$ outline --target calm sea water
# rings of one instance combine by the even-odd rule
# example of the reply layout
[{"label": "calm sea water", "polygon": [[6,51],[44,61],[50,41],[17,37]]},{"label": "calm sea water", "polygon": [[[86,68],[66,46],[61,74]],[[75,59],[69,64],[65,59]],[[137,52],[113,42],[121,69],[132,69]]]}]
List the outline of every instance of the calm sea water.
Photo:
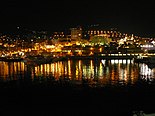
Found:
[{"label": "calm sea water", "polygon": [[24,64],[24,62],[4,62],[0,61],[0,81],[3,82],[22,79],[22,80],[26,79],[35,80],[47,79],[52,77],[56,80],[61,80],[66,79],[73,83],[78,84],[82,83],[82,80],[87,80],[87,81],[90,85],[97,84],[103,86],[101,85],[113,84],[111,85],[124,84],[122,85],[130,84],[134,84],[140,79],[146,80],[153,81],[155,77],[155,68],[151,69],[145,64],[138,64],[133,62],[133,60],[105,60],[101,60],[98,59],[94,60],[75,60],[61,61],[49,64],[45,64],[38,66],[29,66]]}]

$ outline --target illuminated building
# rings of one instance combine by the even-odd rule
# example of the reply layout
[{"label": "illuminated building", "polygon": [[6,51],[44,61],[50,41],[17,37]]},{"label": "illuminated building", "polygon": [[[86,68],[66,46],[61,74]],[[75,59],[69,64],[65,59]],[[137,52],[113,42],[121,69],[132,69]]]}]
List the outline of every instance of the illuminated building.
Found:
[{"label": "illuminated building", "polygon": [[71,40],[77,41],[81,40],[82,36],[82,28],[71,28]]}]

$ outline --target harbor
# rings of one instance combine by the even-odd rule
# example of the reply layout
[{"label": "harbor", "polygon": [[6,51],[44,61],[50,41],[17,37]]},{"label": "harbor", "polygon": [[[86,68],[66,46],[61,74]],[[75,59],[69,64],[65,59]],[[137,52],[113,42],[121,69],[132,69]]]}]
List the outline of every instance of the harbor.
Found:
[{"label": "harbor", "polygon": [[84,116],[155,116],[155,42],[155,0],[147,1],[91,1],[43,0],[45,1],[25,0],[2,0],[0,10],[1,17],[0,26],[0,116]]},{"label": "harbor", "polygon": [[45,114],[58,115],[92,115],[100,115],[101,113],[105,115],[123,115],[130,116],[135,114],[133,113],[142,111],[147,114],[154,113],[155,109],[151,106],[155,104],[153,100],[155,96],[155,68],[153,63],[155,54],[144,50],[142,47],[130,48],[121,47],[121,46],[113,48],[113,44],[109,46],[105,45],[96,45],[88,43],[83,44],[81,43],[77,43],[48,45],[36,43],[29,48],[11,51],[3,50],[0,53],[0,86],[1,94],[0,99],[3,99],[2,103],[1,113],[10,114],[10,112],[16,112],[20,113],[27,112],[27,115],[31,113],[35,115]]}]

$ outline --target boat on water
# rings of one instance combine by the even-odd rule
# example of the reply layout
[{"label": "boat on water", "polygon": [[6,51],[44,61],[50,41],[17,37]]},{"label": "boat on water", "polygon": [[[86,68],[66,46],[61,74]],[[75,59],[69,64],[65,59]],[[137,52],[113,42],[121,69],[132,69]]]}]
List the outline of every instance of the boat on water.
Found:
[{"label": "boat on water", "polygon": [[46,64],[52,62],[53,58],[52,56],[46,56],[46,57],[42,55],[38,55],[34,56],[28,56],[23,59],[25,60],[23,60],[26,65],[37,65]]}]

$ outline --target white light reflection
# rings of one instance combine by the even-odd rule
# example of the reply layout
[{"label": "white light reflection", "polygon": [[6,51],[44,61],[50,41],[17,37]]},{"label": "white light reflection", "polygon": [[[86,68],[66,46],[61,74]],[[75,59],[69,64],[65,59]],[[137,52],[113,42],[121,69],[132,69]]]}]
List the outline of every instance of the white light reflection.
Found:
[{"label": "white light reflection", "polygon": [[148,69],[148,65],[144,64],[141,64],[140,67],[140,75],[147,76],[152,76],[152,71],[149,67]]},{"label": "white light reflection", "polygon": [[117,63],[124,64],[130,64],[131,62],[131,60],[121,59],[117,60],[119,59],[114,59],[116,60],[111,60],[111,64],[119,64]]},{"label": "white light reflection", "polygon": [[[101,60],[99,64],[99,62],[94,62],[94,60],[85,60],[87,61],[81,60],[74,61],[70,60],[61,62],[57,62],[46,65],[35,67],[35,74],[40,73],[52,74],[55,78],[57,80],[62,76],[67,74],[68,77],[69,75],[70,80],[76,81],[74,80],[80,80],[84,77],[85,78],[93,81],[98,78],[98,82],[104,83],[113,82],[111,83],[116,82],[116,83],[119,81],[127,83],[131,79],[133,82],[139,75],[139,68],[137,68],[138,66],[131,63],[132,61],[133,60],[118,59],[116,60],[107,60],[111,62],[107,62],[106,60]],[[144,73],[148,73],[144,75],[148,75],[152,74],[150,71],[150,69],[146,71],[146,68],[144,71],[144,66],[142,70],[141,68],[141,74]],[[2,68],[1,65],[0,67]]]},{"label": "white light reflection", "polygon": [[111,60],[111,64],[118,64],[119,62],[119,60]]},{"label": "white light reflection", "polygon": [[105,66],[105,62],[107,61],[102,59],[101,61],[103,65],[104,66]]}]

